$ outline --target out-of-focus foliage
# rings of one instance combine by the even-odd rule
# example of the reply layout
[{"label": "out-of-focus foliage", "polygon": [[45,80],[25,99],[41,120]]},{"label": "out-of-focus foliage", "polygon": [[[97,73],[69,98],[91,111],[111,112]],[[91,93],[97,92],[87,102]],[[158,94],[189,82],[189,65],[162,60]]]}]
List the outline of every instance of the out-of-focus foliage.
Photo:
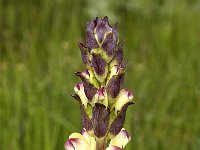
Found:
[{"label": "out-of-focus foliage", "polygon": [[125,81],[126,87],[135,91],[135,100],[137,104],[130,109],[127,114],[126,125],[127,130],[132,133],[133,139],[127,146],[127,150],[137,149],[138,150],[175,150],[179,149],[184,150],[198,150],[200,146],[200,43],[200,1],[196,0],[129,0],[125,1],[117,0],[104,1],[80,0],[17,0],[0,0],[0,149],[5,150],[9,149],[16,150],[47,150],[64,149],[64,143],[71,132],[79,131],[82,127],[80,119],[80,113],[78,105],[69,95],[73,90],[73,86],[78,80],[73,74],[73,72],[84,68],[82,64],[79,50],[76,44],[77,41],[84,41],[86,22],[97,16],[102,17],[106,15],[110,18],[112,23],[118,22],[120,37],[125,43],[125,58],[129,61]]}]

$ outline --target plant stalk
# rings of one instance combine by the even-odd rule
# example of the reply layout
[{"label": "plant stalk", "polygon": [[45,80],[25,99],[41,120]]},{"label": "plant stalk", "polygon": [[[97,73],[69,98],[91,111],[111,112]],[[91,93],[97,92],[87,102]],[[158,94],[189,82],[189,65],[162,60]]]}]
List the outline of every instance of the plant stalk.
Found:
[{"label": "plant stalk", "polygon": [[105,150],[106,146],[105,139],[101,139],[103,140],[97,140],[96,145],[96,150]]}]

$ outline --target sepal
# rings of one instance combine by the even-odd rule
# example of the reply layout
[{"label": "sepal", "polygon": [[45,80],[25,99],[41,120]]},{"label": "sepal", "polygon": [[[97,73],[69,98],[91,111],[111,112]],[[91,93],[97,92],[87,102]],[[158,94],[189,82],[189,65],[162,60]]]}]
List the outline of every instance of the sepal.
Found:
[{"label": "sepal", "polygon": [[81,52],[82,59],[84,64],[86,65],[86,67],[90,64],[89,59],[87,47],[82,43],[79,42],[78,45]]},{"label": "sepal", "polygon": [[118,96],[121,89],[121,87],[123,83],[125,74],[124,73],[124,72],[120,73],[116,74],[118,75],[113,75],[111,79],[109,81],[107,87],[107,92],[109,96],[110,99],[112,100]]},{"label": "sepal", "polygon": [[94,133],[97,138],[102,138],[107,134],[108,130],[109,121],[110,115],[110,111],[105,108],[107,107],[102,104],[98,103],[97,102],[93,108],[92,115],[92,121],[94,129]]},{"label": "sepal", "polygon": [[93,125],[92,124],[91,118],[88,116],[92,114],[88,111],[91,111],[88,109],[92,109],[88,107],[87,109],[87,113],[86,111],[82,105],[80,105],[81,115],[82,123],[87,132],[90,132],[92,134]]},{"label": "sepal", "polygon": [[107,76],[108,70],[108,65],[101,55],[97,54],[92,54],[92,61],[91,59],[92,66],[95,76],[100,83],[103,83],[105,80]]},{"label": "sepal", "polygon": [[124,105],[119,113],[112,123],[109,130],[110,135],[113,136],[117,135],[121,130],[124,124],[126,115],[126,111],[129,105],[135,104],[131,101],[129,102],[128,102]]}]

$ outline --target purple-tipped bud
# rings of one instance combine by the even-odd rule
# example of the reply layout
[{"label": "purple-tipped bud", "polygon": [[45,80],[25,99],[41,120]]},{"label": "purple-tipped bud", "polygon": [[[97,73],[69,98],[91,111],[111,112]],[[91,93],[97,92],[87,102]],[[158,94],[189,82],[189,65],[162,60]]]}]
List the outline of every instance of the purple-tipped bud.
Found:
[{"label": "purple-tipped bud", "polygon": [[117,44],[118,44],[118,35],[116,26],[113,27],[109,25],[108,17],[104,17],[102,20],[98,18],[89,22],[88,23],[86,33],[86,41],[89,52],[90,51],[93,49],[99,48],[103,50],[109,57],[113,57],[115,53]]}]

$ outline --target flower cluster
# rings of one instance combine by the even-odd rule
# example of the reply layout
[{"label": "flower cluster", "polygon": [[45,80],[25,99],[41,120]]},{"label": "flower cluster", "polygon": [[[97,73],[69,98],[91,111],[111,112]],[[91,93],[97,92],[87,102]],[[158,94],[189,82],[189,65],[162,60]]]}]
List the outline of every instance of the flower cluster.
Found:
[{"label": "flower cluster", "polygon": [[[131,138],[127,131],[123,127],[128,106],[135,103],[131,100],[133,99],[133,94],[128,90],[122,88],[125,72],[126,64],[123,60],[123,44],[119,42],[119,40],[116,25],[112,27],[109,23],[108,18],[104,17],[103,19],[96,18],[95,20],[88,22],[86,32],[86,45],[78,43],[86,70],[79,72],[75,72],[76,76],[80,77],[81,82],[75,85],[74,89],[75,93],[73,96],[80,104],[81,115],[84,128],[80,133],[75,133],[71,134],[65,145],[66,150],[121,150],[122,150]],[[106,149],[106,143],[110,140],[109,147]]]}]

